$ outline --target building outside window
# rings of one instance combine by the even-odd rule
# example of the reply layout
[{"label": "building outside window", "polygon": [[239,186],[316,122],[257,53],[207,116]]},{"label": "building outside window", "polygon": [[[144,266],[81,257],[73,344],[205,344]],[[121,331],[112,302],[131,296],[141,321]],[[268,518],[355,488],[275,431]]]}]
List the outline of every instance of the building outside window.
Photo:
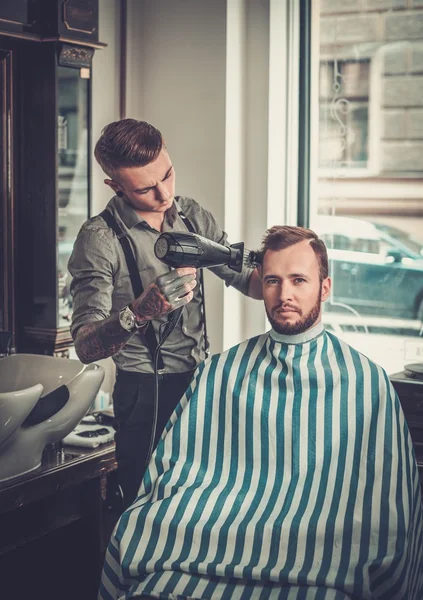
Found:
[{"label": "building outside window", "polygon": [[324,318],[327,326],[392,373],[402,370],[405,364],[423,360],[423,0],[313,0],[312,103],[312,172],[310,225],[323,237],[329,249],[333,292],[325,307]]},{"label": "building outside window", "polygon": [[319,168],[328,170],[333,168],[346,167],[350,169],[367,169],[369,162],[369,141],[368,137],[369,105],[369,82],[370,60],[353,60],[320,60],[319,95],[320,112],[319,119],[320,126],[319,145]]}]

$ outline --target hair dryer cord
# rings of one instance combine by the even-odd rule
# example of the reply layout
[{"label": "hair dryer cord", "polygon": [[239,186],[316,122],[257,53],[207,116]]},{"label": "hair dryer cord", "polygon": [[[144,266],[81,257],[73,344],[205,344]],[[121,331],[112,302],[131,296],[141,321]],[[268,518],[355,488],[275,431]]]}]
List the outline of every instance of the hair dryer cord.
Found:
[{"label": "hair dryer cord", "polygon": [[158,362],[159,350],[174,329],[181,318],[183,307],[181,307],[170,313],[167,322],[160,325],[159,330],[159,339],[154,358],[154,384],[153,407],[153,415],[150,442],[145,464],[145,469],[148,466],[153,452],[157,426],[158,414],[159,390],[159,381]]}]

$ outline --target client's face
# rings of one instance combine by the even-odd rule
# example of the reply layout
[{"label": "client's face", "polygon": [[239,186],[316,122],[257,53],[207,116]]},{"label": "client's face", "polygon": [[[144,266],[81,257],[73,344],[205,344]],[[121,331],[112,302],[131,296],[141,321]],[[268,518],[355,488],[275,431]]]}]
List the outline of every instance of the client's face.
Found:
[{"label": "client's face", "polygon": [[316,256],[307,239],[288,248],[277,251],[268,250],[265,254],[262,269],[263,295],[267,316],[274,330],[282,334],[293,335],[305,332],[321,320],[321,305],[329,295],[331,284],[329,277],[321,283],[319,277],[319,264]]}]

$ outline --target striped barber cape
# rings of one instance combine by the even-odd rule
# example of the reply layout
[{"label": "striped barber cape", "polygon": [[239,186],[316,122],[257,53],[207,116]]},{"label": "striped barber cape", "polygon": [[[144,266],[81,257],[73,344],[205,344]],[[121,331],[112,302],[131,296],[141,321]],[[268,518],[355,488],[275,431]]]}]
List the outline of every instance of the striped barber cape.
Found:
[{"label": "striped barber cape", "polygon": [[345,599],[422,600],[422,519],[419,477],[409,433],[397,396],[384,370],[319,325],[299,336],[283,336],[272,331],[241,343],[204,363],[175,411],[152,458],[136,501],[120,518],[111,539],[105,560],[99,597],[103,600],[128,599],[143,595],[166,599],[248,600],[253,599]]}]

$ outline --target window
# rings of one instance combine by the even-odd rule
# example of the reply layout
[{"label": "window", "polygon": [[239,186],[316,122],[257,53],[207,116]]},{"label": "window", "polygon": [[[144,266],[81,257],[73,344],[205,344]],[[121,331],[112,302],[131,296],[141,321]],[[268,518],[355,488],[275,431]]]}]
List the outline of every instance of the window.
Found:
[{"label": "window", "polygon": [[415,24],[423,22],[423,5],[389,2],[348,3],[348,12],[342,0],[320,0],[320,9],[313,12],[312,35],[314,46],[311,54],[313,87],[311,103],[312,135],[310,202],[310,225],[327,243],[333,285],[330,299],[324,304],[324,319],[327,326],[335,329],[338,335],[381,365],[390,373],[400,372],[407,363],[420,361],[423,354],[423,54],[422,33]]},{"label": "window", "polygon": [[348,166],[350,168],[368,168],[369,154],[368,132],[369,104],[369,60],[355,61],[345,61],[329,60],[320,62],[320,96],[319,100],[320,110],[319,124],[320,128],[319,143],[319,167],[325,169]]}]

